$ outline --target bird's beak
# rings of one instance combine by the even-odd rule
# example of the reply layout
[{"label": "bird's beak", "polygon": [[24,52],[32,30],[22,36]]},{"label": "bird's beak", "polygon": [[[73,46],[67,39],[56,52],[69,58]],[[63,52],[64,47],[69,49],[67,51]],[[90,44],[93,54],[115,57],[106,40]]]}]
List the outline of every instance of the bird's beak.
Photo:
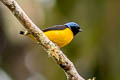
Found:
[{"label": "bird's beak", "polygon": [[79,29],[79,32],[82,32],[82,29]]}]

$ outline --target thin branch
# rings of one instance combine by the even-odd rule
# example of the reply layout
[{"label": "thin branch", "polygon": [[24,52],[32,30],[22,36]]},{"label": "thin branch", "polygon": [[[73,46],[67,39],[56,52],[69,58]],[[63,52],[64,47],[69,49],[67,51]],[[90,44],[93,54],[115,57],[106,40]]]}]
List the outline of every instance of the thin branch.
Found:
[{"label": "thin branch", "polygon": [[0,0],[4,5],[6,5],[15,16],[22,24],[27,30],[29,32],[32,34],[43,47],[48,54],[48,55],[52,57],[56,62],[64,71],[66,75],[68,80],[86,80],[80,76],[75,68],[73,64],[64,54],[59,48],[58,46],[57,46],[53,43],[46,37],[42,31],[42,30],[39,29],[31,20],[20,7],[15,0]]}]

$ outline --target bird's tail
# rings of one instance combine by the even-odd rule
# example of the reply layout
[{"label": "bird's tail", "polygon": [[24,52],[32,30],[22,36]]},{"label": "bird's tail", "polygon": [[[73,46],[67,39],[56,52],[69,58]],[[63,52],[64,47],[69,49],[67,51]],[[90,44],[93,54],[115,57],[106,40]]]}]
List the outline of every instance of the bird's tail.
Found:
[{"label": "bird's tail", "polygon": [[20,31],[20,33],[19,34],[30,37],[31,38],[36,42],[37,42],[37,40],[30,32],[26,31]]},{"label": "bird's tail", "polygon": [[29,31],[20,31],[20,33],[18,34],[25,35],[26,36],[30,34],[30,33],[27,32]]}]

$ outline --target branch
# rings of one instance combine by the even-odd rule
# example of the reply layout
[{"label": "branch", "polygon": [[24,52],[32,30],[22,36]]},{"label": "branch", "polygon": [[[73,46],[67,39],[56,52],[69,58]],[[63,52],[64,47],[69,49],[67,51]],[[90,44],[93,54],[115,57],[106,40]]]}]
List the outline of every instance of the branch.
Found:
[{"label": "branch", "polygon": [[81,77],[76,70],[73,64],[64,54],[59,48],[58,46],[57,46],[52,42],[48,39],[42,31],[42,30],[39,29],[31,20],[20,7],[15,0],[0,0],[3,4],[9,8],[9,9],[14,15],[22,24],[27,30],[29,32],[35,37],[40,44],[40,46],[41,44],[49,56],[51,56],[56,62],[64,71],[66,75],[68,80],[83,80],[85,79]]}]

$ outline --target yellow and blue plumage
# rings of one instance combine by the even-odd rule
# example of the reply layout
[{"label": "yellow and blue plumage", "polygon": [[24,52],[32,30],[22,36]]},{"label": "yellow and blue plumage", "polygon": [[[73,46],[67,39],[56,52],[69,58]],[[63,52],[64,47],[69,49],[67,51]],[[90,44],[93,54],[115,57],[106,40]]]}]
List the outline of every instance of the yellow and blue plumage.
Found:
[{"label": "yellow and blue plumage", "polygon": [[67,23],[63,25],[56,25],[52,27],[47,28],[43,30],[44,34],[53,42],[57,44],[60,48],[65,46],[71,42],[75,35],[79,32],[81,32],[80,26],[76,23],[74,22],[70,22],[68,23]]}]

